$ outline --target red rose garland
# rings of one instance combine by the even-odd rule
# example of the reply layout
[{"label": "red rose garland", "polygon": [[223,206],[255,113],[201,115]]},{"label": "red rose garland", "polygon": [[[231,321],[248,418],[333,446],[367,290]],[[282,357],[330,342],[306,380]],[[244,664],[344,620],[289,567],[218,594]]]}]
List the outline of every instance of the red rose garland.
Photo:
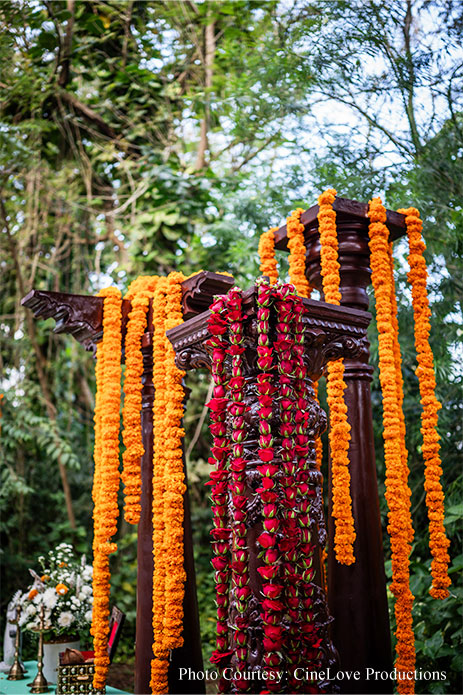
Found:
[{"label": "red rose garland", "polygon": [[[258,365],[261,372],[258,376],[259,457],[261,461],[258,470],[262,477],[261,486],[257,491],[260,495],[263,506],[263,531],[257,540],[262,549],[261,554],[264,564],[257,569],[263,580],[262,590],[265,597],[262,603],[262,616],[264,656],[264,662],[268,669],[277,668],[281,662],[281,649],[283,638],[283,630],[281,623],[283,605],[279,599],[283,588],[280,583],[280,552],[278,546],[278,532],[280,524],[277,516],[278,506],[278,489],[276,477],[279,467],[273,463],[274,454],[270,420],[272,416],[273,393],[275,389],[272,383],[273,377],[272,373],[273,349],[270,345],[269,334],[269,321],[272,292],[267,281],[262,280],[258,285],[257,301]],[[268,690],[278,691],[279,685],[269,677],[266,683]]]},{"label": "red rose garland", "polygon": [[[267,676],[264,692],[280,691],[281,685],[269,676],[284,663],[288,670],[288,685],[293,693],[309,686],[309,692],[319,691],[294,678],[294,669],[301,665],[317,668],[320,664],[320,637],[314,625],[314,545],[311,541],[309,513],[314,492],[310,485],[308,418],[309,389],[304,359],[303,303],[292,285],[270,287],[267,279],[257,282],[257,361],[260,372],[257,379],[260,486],[256,491],[262,502],[262,532],[257,539],[263,564],[256,569],[262,578],[262,595],[261,612],[264,650],[263,663]],[[246,461],[244,457],[245,421],[243,358],[244,347],[242,301],[241,291],[234,287],[226,297],[215,299],[208,324],[212,337],[208,342],[212,355],[214,386],[213,397],[208,405],[211,411],[212,455],[209,461],[217,467],[211,474],[214,526],[212,533],[218,610],[217,647],[210,661],[224,668],[233,657],[234,676],[233,688],[238,691],[248,690],[249,681],[239,676],[247,669],[249,632],[248,602],[251,591],[249,584],[249,556],[247,546],[247,500]],[[278,379],[282,465],[275,463],[271,421],[276,390],[275,379]],[[270,335],[270,313],[273,304],[275,308],[276,335],[272,345]],[[229,612],[230,579],[236,601],[233,612]],[[225,358],[230,354],[231,374],[228,383],[225,375]],[[231,498],[232,518],[228,519],[227,502]],[[228,689],[229,684],[222,680],[218,689]],[[285,615],[290,619],[285,630]],[[231,626],[234,638],[228,638]]]},{"label": "red rose garland", "polygon": [[281,485],[282,489],[283,525],[283,536],[278,544],[281,554],[286,607],[290,620],[287,641],[288,670],[291,684],[294,688],[298,682],[293,679],[293,671],[301,660],[299,587],[300,577],[297,572],[297,548],[299,540],[299,527],[297,517],[297,506],[296,467],[295,414],[296,408],[294,383],[296,364],[294,350],[295,344],[293,324],[295,315],[294,306],[297,300],[294,288],[288,284],[276,288],[275,295],[276,319],[276,339],[274,343],[278,364],[279,384],[280,426],[282,469]]},{"label": "red rose garland", "polygon": [[[309,515],[315,494],[314,489],[310,487],[309,442],[308,430],[310,425],[308,412],[309,396],[307,382],[307,371],[304,360],[304,331],[303,322],[304,306],[300,297],[294,297],[294,327],[295,379],[295,449],[297,465],[295,475],[297,494],[297,515],[299,527],[299,539],[296,555],[296,570],[300,602],[300,623],[305,640],[300,651],[302,664],[310,666],[310,670],[316,670],[319,666],[320,651],[318,651],[321,641],[313,623],[314,615],[313,608],[314,578],[315,572],[314,561],[315,545],[312,541],[310,528],[311,522]],[[301,689],[301,680],[289,682],[294,689]]]},{"label": "red rose garland", "polygon": [[214,383],[213,397],[208,404],[211,422],[210,429],[213,436],[213,444],[209,463],[217,467],[211,473],[213,522],[214,527],[211,533],[213,538],[212,545],[214,556],[212,563],[215,571],[217,614],[217,628],[216,649],[211,656],[211,662],[221,665],[231,656],[228,641],[228,621],[230,564],[230,532],[227,515],[227,494],[229,478],[228,464],[229,448],[226,436],[226,378],[224,372],[225,351],[228,343],[225,337],[227,325],[224,315],[226,303],[224,297],[218,297],[210,308],[211,314],[207,325],[212,336],[207,344],[212,350],[212,375]]},{"label": "red rose garland", "polygon": [[[244,414],[246,407],[243,400],[244,383],[242,354],[245,350],[243,333],[242,294],[240,289],[232,287],[227,296],[227,316],[229,323],[229,346],[226,351],[232,357],[232,375],[229,381],[230,398],[228,407],[231,417],[231,452],[230,461],[231,481],[230,485],[233,509],[232,538],[232,583],[236,600],[235,606],[238,614],[235,621],[234,638],[236,662],[235,673],[245,672],[247,665],[247,649],[249,623],[247,614],[248,600],[251,593],[249,579],[246,519],[246,462],[244,458],[244,443],[246,436]],[[233,682],[237,690],[247,690],[248,681],[235,675]]]}]

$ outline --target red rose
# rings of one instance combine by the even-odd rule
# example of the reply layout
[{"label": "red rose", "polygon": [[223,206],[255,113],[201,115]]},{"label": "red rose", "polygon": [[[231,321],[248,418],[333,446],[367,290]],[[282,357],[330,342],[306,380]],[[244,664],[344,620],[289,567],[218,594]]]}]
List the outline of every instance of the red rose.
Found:
[{"label": "red rose", "polygon": [[246,505],[247,501],[247,497],[243,495],[236,495],[233,499],[234,506],[239,509],[243,509]]},{"label": "red rose", "polygon": [[225,543],[218,541],[212,542],[213,546],[214,552],[218,554],[222,555],[227,553],[229,548],[227,543]]},{"label": "red rose", "polygon": [[264,610],[274,611],[278,611],[283,610],[284,606],[283,602],[267,598],[262,602],[262,606]]},{"label": "red rose", "polygon": [[226,321],[215,316],[214,317],[213,321],[209,320],[208,323],[208,328],[210,333],[215,336],[224,334],[227,326]]},{"label": "red rose", "polygon": [[219,412],[225,409],[227,402],[228,402],[226,398],[212,398],[206,405],[208,408],[215,412]]},{"label": "red rose", "polygon": [[269,564],[271,564],[276,563],[279,557],[279,551],[274,548],[270,548],[266,551],[265,556],[265,561]]},{"label": "red rose", "polygon": [[262,461],[268,462],[272,460],[273,460],[274,454],[273,449],[269,448],[262,448],[258,449],[259,457]]},{"label": "red rose", "polygon": [[246,405],[243,403],[235,402],[230,404],[229,403],[228,409],[230,413],[234,416],[238,416],[243,414],[244,413],[246,409]]},{"label": "red rose", "polygon": [[257,538],[257,542],[264,548],[268,548],[273,547],[276,543],[276,537],[272,534],[265,532],[264,532]]},{"label": "red rose", "polygon": [[277,653],[271,653],[265,655],[265,662],[267,666],[270,666],[275,667],[279,666],[281,660]]},{"label": "red rose", "polygon": [[247,690],[248,686],[248,680],[240,678],[234,678],[233,681],[234,685],[240,690]]},{"label": "red rose", "polygon": [[268,477],[272,477],[277,474],[279,470],[279,466],[275,464],[267,463],[263,464],[262,464],[257,467],[259,473],[263,476]]},{"label": "red rose", "polygon": [[278,519],[274,518],[270,519],[265,519],[263,523],[264,528],[266,531],[273,532],[273,533],[277,531],[279,527],[280,523],[279,523]]},{"label": "red rose", "polygon": [[251,590],[249,586],[243,586],[245,587],[236,588],[235,593],[236,597],[240,600],[245,599],[251,594]]},{"label": "red rose", "polygon": [[262,480],[262,486],[264,490],[271,490],[274,486],[274,482],[271,478],[267,477],[263,477]]},{"label": "red rose", "polygon": [[265,650],[269,652],[272,652],[279,651],[282,645],[283,640],[274,641],[264,636],[263,641],[263,645]]},{"label": "red rose", "polygon": [[263,579],[269,580],[272,579],[278,575],[278,567],[274,566],[262,566],[257,568],[257,570]]},{"label": "red rose", "polygon": [[220,422],[215,422],[217,423],[212,423],[210,424],[210,428],[211,434],[215,437],[224,437],[226,434],[226,426],[224,423]]},{"label": "red rose", "polygon": [[245,381],[244,377],[240,376],[235,376],[231,378],[230,377],[229,384],[230,388],[235,389],[240,389],[244,386]]},{"label": "red rose", "polygon": [[277,501],[278,499],[278,494],[270,489],[262,488],[257,488],[256,492],[260,494],[261,499],[263,503],[273,503]]},{"label": "red rose", "polygon": [[276,599],[280,596],[282,592],[284,587],[282,585],[272,584],[266,584],[263,588],[263,592],[266,597],[272,599]]},{"label": "red rose", "polygon": [[222,652],[217,650],[212,653],[211,659],[210,657],[210,662],[214,664],[223,664],[223,663],[228,661],[232,655],[233,651]]},{"label": "red rose", "polygon": [[215,570],[223,570],[227,568],[228,566],[228,561],[226,558],[222,557],[214,557],[211,561],[211,563]]}]

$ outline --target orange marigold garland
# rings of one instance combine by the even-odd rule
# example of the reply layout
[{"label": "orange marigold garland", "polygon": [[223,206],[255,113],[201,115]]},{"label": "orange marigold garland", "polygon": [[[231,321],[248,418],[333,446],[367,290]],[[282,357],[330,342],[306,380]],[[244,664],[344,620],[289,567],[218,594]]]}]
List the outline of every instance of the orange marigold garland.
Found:
[{"label": "orange marigold garland", "polygon": [[167,282],[166,278],[160,278],[154,294],[153,303],[153,324],[155,328],[153,338],[153,382],[155,389],[153,408],[153,486],[152,503],[154,571],[153,576],[153,608],[157,607],[152,616],[153,632],[153,651],[154,657],[151,663],[151,677],[150,688],[153,693],[167,693],[168,650],[163,647],[163,623],[165,599],[165,561],[163,540],[165,536],[164,505],[165,483],[164,479],[165,463],[165,428],[164,415],[167,404],[165,364],[165,323]]},{"label": "orange marigold garland", "polygon": [[[327,397],[330,415],[330,429],[329,436],[332,467],[332,514],[335,519],[335,532],[334,547],[336,558],[340,563],[348,565],[355,562],[353,546],[356,537],[352,512],[352,504],[350,492],[350,477],[348,453],[350,437],[350,426],[347,420],[347,408],[344,401],[344,393],[346,386],[344,379],[344,366],[343,359],[328,362]],[[339,306],[341,298],[338,253],[338,243],[336,225],[336,214],[333,208],[336,191],[330,188],[318,197],[319,209],[318,216],[321,248],[321,271],[325,301]]]},{"label": "orange marigold garland", "polygon": [[275,256],[275,243],[274,232],[279,228],[275,227],[261,234],[259,241],[258,251],[260,259],[260,270],[263,275],[269,277],[271,286],[277,282],[279,274],[278,273],[277,262]]},{"label": "orange marigold garland", "polygon": [[412,618],[413,595],[409,585],[409,558],[411,550],[410,528],[411,524],[409,490],[406,484],[408,473],[404,471],[401,448],[400,417],[398,411],[396,364],[394,354],[394,329],[392,319],[391,292],[391,274],[388,243],[389,232],[386,226],[386,213],[380,199],[376,198],[370,201],[369,208],[370,262],[375,295],[379,345],[380,380],[383,396],[384,443],[386,470],[386,497],[388,505],[388,530],[391,540],[393,581],[390,588],[395,597],[396,635],[397,641],[395,666],[398,672],[398,690],[401,694],[414,692],[414,681],[406,680],[401,673],[415,670],[415,651]]},{"label": "orange marigold garland", "polygon": [[[178,559],[183,557],[183,496],[186,490],[183,461],[182,440],[185,434],[182,425],[184,406],[184,393],[182,382],[185,372],[175,366],[175,351],[166,336],[166,383],[167,399],[166,416],[166,466],[165,470],[166,492],[165,496],[166,558],[166,609],[164,617],[164,640],[170,650],[184,645],[182,633],[184,584],[186,577],[183,564]],[[181,305],[182,295],[181,283],[186,278],[182,273],[174,272],[167,277],[167,307],[165,327],[168,331],[184,322]]]},{"label": "orange marigold garland", "polygon": [[183,322],[181,306],[181,282],[185,279],[181,273],[172,273],[166,278],[160,278],[155,292],[153,304],[153,321],[155,329],[153,341],[153,381],[155,388],[155,397],[153,409],[154,447],[153,474],[153,546],[154,564],[153,587],[153,648],[154,658],[151,665],[151,688],[153,693],[168,693],[168,655],[170,650],[183,645],[182,628],[185,573],[181,559],[183,555],[183,496],[185,489],[181,441],[184,435],[182,426],[184,391],[181,383],[184,373],[175,366],[175,354],[165,332]]},{"label": "orange marigold garland", "polygon": [[433,558],[431,566],[432,582],[430,593],[434,598],[443,599],[449,595],[448,588],[451,582],[448,573],[449,556],[447,550],[449,545],[444,526],[444,495],[441,484],[442,469],[440,455],[439,435],[436,430],[438,421],[438,410],[442,407],[435,394],[436,383],[433,360],[433,356],[429,342],[430,328],[430,311],[427,290],[427,269],[424,254],[425,244],[422,238],[422,221],[416,208],[410,208],[398,211],[405,214],[409,247],[408,261],[410,268],[408,279],[411,284],[415,326],[415,342],[418,366],[415,372],[418,376],[422,408],[421,414],[423,443],[422,449],[425,466],[425,485],[429,522],[430,550]]},{"label": "orange marigold garland", "polygon": [[109,555],[118,548],[111,540],[117,530],[117,521],[118,513],[117,496],[119,485],[119,436],[120,414],[121,348],[121,294],[116,288],[109,288],[99,293],[104,297],[103,324],[103,340],[98,352],[102,365],[97,370],[97,396],[95,458],[96,471],[93,495],[95,500],[94,519],[94,535],[93,612],[91,633],[94,639],[95,663],[94,688],[99,689],[104,688],[109,662],[107,648],[109,624],[109,598],[110,588]]},{"label": "orange marigold garland", "polygon": [[141,424],[142,386],[141,378],[143,373],[143,357],[141,351],[141,340],[146,327],[146,320],[150,298],[156,285],[157,277],[141,276],[131,284],[125,298],[131,300],[132,308],[128,317],[125,344],[125,362],[123,424],[123,441],[126,448],[123,454],[123,467],[122,478],[124,485],[125,511],[125,519],[128,523],[137,524],[140,518],[141,474],[140,461],[144,451],[142,440]]},{"label": "orange marigold garland", "polygon": [[303,297],[309,297],[311,293],[311,288],[305,275],[305,255],[306,251],[304,243],[304,226],[300,221],[301,214],[305,211],[298,207],[287,219],[287,231],[289,254],[289,267],[290,281],[295,287],[298,294]]},{"label": "orange marigold garland", "polygon": [[411,491],[408,485],[408,452],[406,446],[406,430],[403,408],[404,393],[403,395],[402,360],[399,339],[399,330],[397,314],[397,302],[395,289],[394,270],[394,264],[392,250],[392,242],[388,244],[389,266],[390,273],[389,277],[391,296],[391,315],[393,342],[393,349],[395,366],[396,386],[398,410],[398,414],[400,425],[400,441],[402,465],[402,469],[404,477],[404,488],[406,492],[406,497],[409,501],[408,504],[407,521],[409,521],[409,536],[410,544],[413,540],[414,534],[411,518],[410,506],[411,498]]}]

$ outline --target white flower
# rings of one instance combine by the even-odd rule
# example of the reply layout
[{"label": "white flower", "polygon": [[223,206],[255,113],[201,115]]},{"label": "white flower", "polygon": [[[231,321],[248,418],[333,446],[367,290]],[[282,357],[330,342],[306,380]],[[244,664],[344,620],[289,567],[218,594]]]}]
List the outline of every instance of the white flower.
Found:
[{"label": "white flower", "polygon": [[74,616],[69,612],[62,612],[60,616],[58,618],[58,623],[61,627],[65,627],[63,628],[69,627],[74,620]]},{"label": "white flower", "polygon": [[81,589],[79,596],[80,599],[82,600],[86,598],[87,597],[92,595],[92,587],[88,586],[89,585],[84,585]]},{"label": "white flower", "polygon": [[55,606],[58,600],[58,596],[55,589],[51,587],[48,587],[43,594],[43,602],[46,608],[52,610]]},{"label": "white flower", "polygon": [[31,603],[26,608],[25,615],[28,617],[33,615],[36,614],[36,606]]},{"label": "white flower", "polygon": [[92,610],[90,610],[86,612],[84,616],[85,620],[89,623],[91,623],[92,619]]},{"label": "white flower", "polygon": [[81,601],[77,598],[73,596],[71,599],[71,602],[73,606],[79,608],[81,605]]}]

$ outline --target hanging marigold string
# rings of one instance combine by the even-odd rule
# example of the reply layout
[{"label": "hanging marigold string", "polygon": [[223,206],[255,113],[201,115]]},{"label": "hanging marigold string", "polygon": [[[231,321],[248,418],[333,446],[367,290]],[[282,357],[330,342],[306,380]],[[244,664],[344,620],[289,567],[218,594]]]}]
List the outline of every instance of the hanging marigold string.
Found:
[{"label": "hanging marigold string", "polygon": [[163,623],[165,599],[165,561],[163,540],[165,536],[164,505],[165,483],[164,479],[165,463],[165,430],[163,414],[166,410],[167,400],[166,387],[164,326],[165,320],[167,283],[166,278],[160,278],[153,296],[153,325],[155,329],[153,337],[153,384],[155,388],[153,407],[153,480],[152,508],[154,569],[153,578],[153,612],[152,616],[153,632],[153,650],[154,658],[151,663],[151,675],[150,688],[153,693],[162,693],[167,692],[168,651],[163,647]]},{"label": "hanging marigold string", "polygon": [[180,284],[186,278],[180,273],[172,273],[166,278],[160,278],[157,283],[153,300],[153,382],[155,389],[153,409],[153,496],[152,500],[154,573],[153,578],[153,655],[150,686],[153,693],[168,693],[168,651],[183,645],[182,628],[185,573],[183,565],[183,496],[185,489],[181,441],[184,434],[182,426],[184,390],[181,383],[184,373],[176,367],[174,351],[165,333],[183,321],[181,306],[182,293]]},{"label": "hanging marigold string", "polygon": [[[411,501],[411,491],[408,484],[408,452],[406,446],[406,429],[403,408],[404,392],[403,394],[402,362],[399,338],[399,329],[397,311],[397,301],[395,289],[393,252],[393,246],[391,241],[388,246],[389,262],[389,279],[391,291],[391,316],[393,340],[393,349],[395,366],[396,386],[398,413],[400,424],[400,442],[402,466],[402,470],[404,477],[403,482],[407,500]],[[410,502],[409,503],[406,518],[408,525],[409,540],[412,544],[414,534],[411,517]]]},{"label": "hanging marigold string", "polygon": [[278,272],[277,263],[275,255],[275,242],[274,233],[279,228],[275,227],[261,234],[259,241],[258,251],[260,259],[260,270],[263,276],[269,276],[270,284],[272,285],[276,283],[278,279]]},{"label": "hanging marigold string", "polygon": [[289,254],[289,269],[290,281],[295,287],[298,294],[303,297],[310,297],[312,288],[311,288],[305,275],[305,257],[306,251],[304,241],[304,226],[300,221],[301,214],[304,212],[302,208],[297,208],[287,219],[287,231]]},{"label": "hanging marigold string", "polygon": [[422,449],[425,466],[425,488],[429,522],[430,550],[433,558],[431,564],[432,586],[429,593],[435,598],[444,599],[449,595],[448,587],[451,583],[448,573],[449,556],[447,551],[449,544],[444,525],[444,495],[441,484],[442,468],[439,450],[439,436],[437,432],[438,410],[442,407],[435,394],[436,383],[432,351],[429,342],[430,328],[430,311],[427,290],[427,269],[424,254],[425,244],[422,238],[422,221],[416,208],[398,210],[406,216],[407,233],[409,245],[409,267],[408,280],[411,285],[415,327],[415,343],[418,365],[416,372],[418,377],[422,408],[421,416],[423,443]]},{"label": "hanging marigold string", "polygon": [[[350,426],[347,419],[347,408],[343,399],[346,386],[344,378],[344,361],[340,359],[328,363],[327,398],[330,415],[330,429],[329,433],[332,479],[332,514],[335,519],[335,530],[334,547],[336,558],[340,563],[349,565],[355,562],[353,547],[356,535],[355,531],[350,490],[350,475],[348,454],[350,437]],[[336,214],[333,208],[336,193],[335,189],[329,189],[318,197],[319,210],[318,215],[321,250],[321,271],[325,301],[339,306],[341,298],[338,253],[338,243],[336,225]]]},{"label": "hanging marigold string", "polygon": [[146,320],[149,303],[156,285],[157,277],[142,276],[132,282],[125,296],[131,303],[132,308],[128,317],[125,344],[125,363],[123,421],[123,429],[122,433],[125,450],[123,454],[123,467],[122,478],[124,485],[124,492],[125,504],[124,510],[125,520],[131,524],[137,524],[140,518],[141,474],[140,462],[144,452],[142,440],[141,421],[143,358],[141,350],[141,340],[146,328]]},{"label": "hanging marigold string", "polygon": [[116,288],[108,288],[99,293],[104,297],[103,322],[103,340],[98,351],[100,365],[97,369],[97,407],[95,416],[96,426],[95,457],[95,481],[93,493],[95,502],[94,515],[94,535],[93,610],[91,634],[94,640],[95,662],[94,687],[101,690],[105,685],[109,661],[107,650],[109,625],[109,602],[110,586],[109,555],[117,550],[116,544],[111,541],[117,530],[119,474],[120,383],[121,377],[121,294]]},{"label": "hanging marigold string", "polygon": [[[169,650],[183,646],[183,607],[184,585],[186,577],[182,561],[184,553],[183,544],[183,497],[186,490],[184,474],[182,441],[185,433],[182,424],[185,396],[182,382],[185,372],[176,367],[174,348],[165,335],[166,355],[166,391],[167,401],[165,415],[166,435],[165,508],[166,584],[166,607],[163,624],[165,645]],[[183,323],[181,283],[186,279],[181,272],[172,272],[167,279],[166,309],[165,330],[167,331]]]},{"label": "hanging marigold string", "polygon": [[390,588],[395,597],[396,635],[397,641],[395,666],[398,673],[398,690],[401,694],[414,692],[414,681],[406,678],[403,672],[413,672],[415,668],[415,651],[412,618],[413,595],[410,589],[409,558],[411,550],[410,525],[411,527],[409,487],[406,483],[408,472],[404,470],[401,446],[401,434],[397,387],[396,364],[394,353],[394,329],[392,319],[391,292],[391,272],[388,241],[389,232],[386,226],[386,213],[379,197],[369,202],[369,232],[370,262],[375,296],[379,344],[379,356],[380,378],[383,397],[383,410],[385,462],[386,466],[386,498],[388,505],[388,530],[391,541],[393,579]]},{"label": "hanging marigold string", "polygon": [[[287,220],[287,225],[288,247],[290,251],[289,258],[289,273],[290,281],[295,287],[298,295],[305,298],[310,298],[312,289],[305,275],[305,266],[306,250],[304,240],[304,226],[300,221],[301,214],[305,211],[298,207]],[[321,437],[320,436],[315,439],[315,444],[317,467],[320,471],[323,455],[323,449]],[[312,386],[314,399],[318,402],[318,382],[313,382]]]}]

